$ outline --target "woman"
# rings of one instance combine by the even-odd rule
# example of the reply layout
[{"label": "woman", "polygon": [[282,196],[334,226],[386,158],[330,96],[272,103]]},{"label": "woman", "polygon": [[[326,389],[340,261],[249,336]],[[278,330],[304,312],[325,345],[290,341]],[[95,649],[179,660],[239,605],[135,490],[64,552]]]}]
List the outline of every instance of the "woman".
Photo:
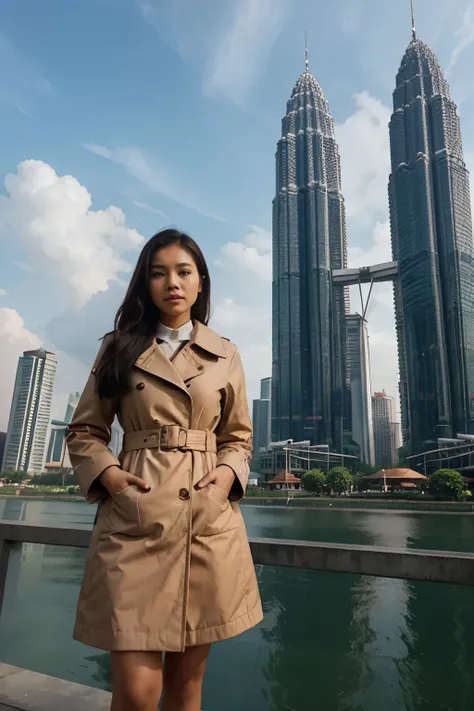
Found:
[{"label": "woman", "polygon": [[[66,438],[71,460],[86,499],[99,504],[78,606],[74,636],[78,641],[112,652],[113,693],[111,711],[155,711],[161,696],[163,711],[200,711],[202,682],[211,643],[242,633],[262,620],[262,611],[252,559],[239,504],[246,487],[251,446],[251,431],[242,364],[236,347],[207,327],[210,305],[209,271],[199,246],[188,236],[172,229],[156,234],[143,249],[124,300],[117,314],[114,332],[105,337]],[[125,433],[119,460],[108,449],[112,423],[116,414]]]}]

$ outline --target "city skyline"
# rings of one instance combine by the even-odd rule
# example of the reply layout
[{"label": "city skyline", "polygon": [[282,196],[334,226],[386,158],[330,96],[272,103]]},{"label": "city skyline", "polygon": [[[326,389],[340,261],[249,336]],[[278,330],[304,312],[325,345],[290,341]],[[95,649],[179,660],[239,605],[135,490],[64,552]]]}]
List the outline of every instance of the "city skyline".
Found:
[{"label": "city skyline", "polygon": [[[105,3],[83,6],[74,17],[51,7],[40,12],[36,3],[25,0],[31,23],[26,27],[19,8],[11,4],[1,7],[2,32],[0,52],[11,71],[0,80],[0,139],[3,161],[2,180],[11,175],[0,199],[0,222],[3,260],[0,269],[0,331],[2,341],[0,391],[0,429],[6,429],[17,359],[21,352],[44,345],[59,354],[53,417],[62,419],[69,392],[82,388],[101,335],[109,329],[142,238],[170,222],[189,230],[203,246],[212,270],[214,293],[214,327],[240,346],[249,383],[249,399],[257,398],[260,379],[270,374],[270,204],[274,194],[273,155],[285,100],[302,69],[304,31],[307,27],[311,65],[329,100],[341,155],[343,188],[347,212],[349,267],[390,258],[386,185],[389,168],[388,133],[394,75],[410,33],[408,2],[385,8],[373,0],[331,6],[303,1],[296,11],[289,2],[261,3],[250,21],[249,2],[231,0],[216,7],[204,0],[199,18],[187,0],[172,18],[165,3],[155,2],[147,21],[137,4],[128,0],[116,4],[111,17]],[[417,0],[417,28],[448,70],[451,87],[466,122],[472,113],[470,67],[473,48],[469,33],[472,22],[468,2],[454,0],[449,9],[442,2]],[[374,387],[394,393],[398,378],[391,289],[377,286],[368,316]],[[86,55],[75,38],[92,26],[97,28]],[[245,62],[225,64],[238,46],[245,46]],[[120,37],[126,28],[131,53],[125,65]],[[474,142],[466,136],[467,161],[474,153]],[[189,30],[197,24],[203,30],[198,37]],[[163,95],[174,110],[163,111]],[[104,56],[102,34],[107,36],[107,52]],[[87,78],[91,71],[96,78],[94,86]],[[38,223],[47,229],[34,233]],[[82,238],[87,223],[87,241]]]}]

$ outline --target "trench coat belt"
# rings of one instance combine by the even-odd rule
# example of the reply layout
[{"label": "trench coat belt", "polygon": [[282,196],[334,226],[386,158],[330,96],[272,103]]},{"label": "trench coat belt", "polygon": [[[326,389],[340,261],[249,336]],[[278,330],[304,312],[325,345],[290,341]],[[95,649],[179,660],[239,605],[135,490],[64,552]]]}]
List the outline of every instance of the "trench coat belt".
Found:
[{"label": "trench coat belt", "polygon": [[214,433],[207,430],[194,430],[185,428],[178,425],[164,425],[155,429],[136,431],[125,433],[123,440],[123,452],[149,448],[155,448],[163,450],[168,450],[195,451],[216,453],[217,449],[216,437]]}]

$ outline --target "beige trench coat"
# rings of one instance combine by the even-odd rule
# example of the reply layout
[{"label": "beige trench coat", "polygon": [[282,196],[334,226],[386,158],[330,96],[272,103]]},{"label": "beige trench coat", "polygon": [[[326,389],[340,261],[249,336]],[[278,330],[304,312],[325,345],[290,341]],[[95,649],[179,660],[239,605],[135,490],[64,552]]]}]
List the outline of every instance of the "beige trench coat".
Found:
[{"label": "beige trench coat", "polygon": [[[170,362],[156,342],[139,357],[131,373],[131,391],[117,403],[97,398],[94,366],[68,431],[67,445],[82,491],[89,502],[99,504],[77,610],[74,638],[84,643],[104,650],[183,651],[188,646],[210,643],[237,635],[262,621],[262,610],[253,562],[239,504],[248,480],[251,431],[242,364],[235,346],[198,322],[189,343]],[[144,493],[132,485],[111,498],[97,477],[109,465],[116,465],[144,479],[152,490]],[[237,478],[229,496],[213,483],[201,490],[194,489],[197,482],[218,464],[228,464],[235,472]],[[112,423],[116,414],[125,432],[123,448],[118,460],[108,448]],[[96,366],[106,345],[105,341],[96,360]]]}]

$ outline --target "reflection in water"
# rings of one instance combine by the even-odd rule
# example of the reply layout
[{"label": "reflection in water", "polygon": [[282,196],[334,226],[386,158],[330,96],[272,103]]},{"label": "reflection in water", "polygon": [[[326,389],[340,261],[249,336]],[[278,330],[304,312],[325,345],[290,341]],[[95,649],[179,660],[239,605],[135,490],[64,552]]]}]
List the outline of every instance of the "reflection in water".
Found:
[{"label": "reflection in water", "polygon": [[[203,707],[208,711],[222,711],[222,698],[228,711],[382,711],[469,711],[474,697],[474,674],[471,666],[474,655],[474,589],[305,571],[258,566],[257,572],[266,614],[262,626],[213,648],[205,684]],[[4,610],[0,620],[0,660],[106,689],[111,688],[109,655],[74,642],[71,637],[76,603],[86,555],[85,550],[27,545],[14,549],[9,570]],[[307,510],[252,506],[243,508],[250,535],[404,547],[409,546],[474,551],[474,517]],[[71,523],[77,526],[91,527],[95,509],[80,502],[25,501],[15,498],[0,500],[0,518],[38,523]]]},{"label": "reflection in water", "polygon": [[[414,584],[401,580],[377,578],[362,578],[354,589],[355,611],[351,636],[355,655],[362,660],[362,670],[357,691],[347,700],[349,708],[374,708],[382,707],[387,711],[410,708],[412,692],[409,670],[406,663],[409,651],[414,641],[413,622],[409,607],[410,600],[414,593]],[[421,517],[368,513],[356,519],[359,530],[369,536],[373,544],[389,547],[406,548],[416,538]]]},{"label": "reflection in water", "polygon": [[295,711],[316,708],[326,710],[349,709],[341,699],[345,695],[352,695],[358,687],[361,670],[360,658],[352,654],[350,637],[348,633],[354,611],[352,589],[356,582],[356,577],[301,571],[288,574],[277,568],[263,567],[259,580],[266,613],[264,627],[261,632],[269,651],[268,661],[263,666],[266,684],[261,690],[267,704],[264,708],[270,711],[280,711],[284,709]]}]

